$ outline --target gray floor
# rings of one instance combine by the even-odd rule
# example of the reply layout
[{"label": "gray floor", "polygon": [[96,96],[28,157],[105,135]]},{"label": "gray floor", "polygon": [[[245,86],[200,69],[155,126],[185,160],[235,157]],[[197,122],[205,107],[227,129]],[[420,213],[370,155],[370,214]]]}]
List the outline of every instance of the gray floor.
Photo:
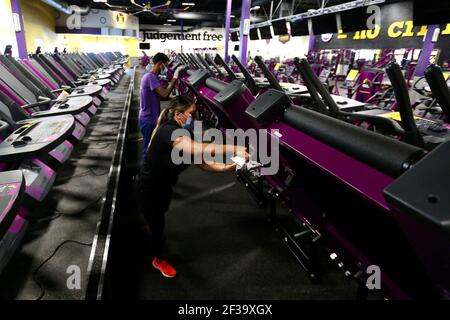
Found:
[{"label": "gray floor", "polygon": [[[86,135],[82,142],[77,145],[69,161],[58,170],[57,179],[53,188],[45,201],[33,214],[33,221],[25,237],[21,250],[17,253],[1,276],[0,281],[0,299],[36,299],[43,293],[38,284],[39,282],[45,291],[44,299],[81,299],[84,295],[84,289],[86,285],[87,269],[91,247],[98,220],[102,196],[105,192],[108,176],[129,82],[129,77],[125,76],[116,88],[109,93],[107,99],[101,106],[89,125]],[[81,271],[81,290],[69,290],[66,283],[70,274],[66,273],[70,266],[78,266]],[[58,246],[66,240],[74,240],[85,244],[68,243],[61,247],[52,259],[48,262],[35,274],[36,270],[40,264],[50,256]]]},{"label": "gray floor", "polygon": [[176,279],[170,280],[164,278],[147,264],[142,266],[143,276],[141,280],[140,297],[147,299],[334,299],[355,299],[355,286],[345,276],[330,266],[322,278],[321,284],[312,284],[301,267],[284,245],[267,220],[268,214],[267,209],[259,209],[245,189],[237,182],[233,174],[215,175],[203,172],[194,167],[183,174],[175,190],[173,203],[167,215],[167,249],[171,260],[177,268],[179,275]]},{"label": "gray floor", "polygon": [[[167,255],[169,260],[177,268],[178,276],[174,279],[166,279],[151,266],[151,259],[146,250],[144,243],[146,239],[141,231],[133,213],[131,201],[127,212],[116,220],[120,224],[116,233],[116,244],[113,254],[112,291],[109,298],[116,299],[169,300],[186,299],[280,299],[291,300],[356,299],[356,285],[343,275],[342,271],[328,263],[326,251],[320,248],[323,271],[322,282],[313,284],[269,223],[267,209],[260,209],[241,184],[237,182],[234,173],[220,174],[213,174],[191,167],[188,171],[184,172],[175,188],[173,202],[166,216]],[[286,209],[280,208],[282,214],[292,221],[292,216],[286,213]],[[139,100],[135,96],[134,114],[136,114]],[[143,75],[140,71],[138,79]],[[162,107],[168,106],[163,102]],[[140,134],[135,132],[136,138]]]}]

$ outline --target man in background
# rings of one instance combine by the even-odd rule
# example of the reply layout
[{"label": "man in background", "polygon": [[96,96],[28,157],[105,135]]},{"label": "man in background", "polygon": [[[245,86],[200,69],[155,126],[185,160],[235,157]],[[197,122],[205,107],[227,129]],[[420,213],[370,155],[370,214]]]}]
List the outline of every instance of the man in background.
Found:
[{"label": "man in background", "polygon": [[160,103],[161,99],[166,100],[169,98],[176,84],[181,68],[177,69],[174,73],[174,75],[168,86],[162,86],[162,85],[158,77],[162,72],[166,70],[169,62],[168,56],[163,53],[157,53],[153,58],[153,66],[150,72],[145,74],[141,82],[139,124],[144,140],[143,159],[145,158],[152,134],[156,126],[161,110],[161,105]]}]

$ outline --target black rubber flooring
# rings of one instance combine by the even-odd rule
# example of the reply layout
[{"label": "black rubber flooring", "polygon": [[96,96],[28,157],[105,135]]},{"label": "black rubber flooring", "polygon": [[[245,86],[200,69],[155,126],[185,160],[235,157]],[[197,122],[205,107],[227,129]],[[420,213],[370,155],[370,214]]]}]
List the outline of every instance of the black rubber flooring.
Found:
[{"label": "black rubber flooring", "polygon": [[[68,162],[59,168],[55,183],[47,198],[33,214],[33,219],[23,241],[22,245],[0,277],[0,299],[34,300],[40,298],[54,300],[83,299],[87,282],[87,270],[91,247],[99,218],[101,199],[105,192],[110,167],[115,146],[130,78],[125,75],[119,84],[109,92],[107,99],[99,108],[98,112],[89,123],[85,137],[75,148]],[[67,282],[74,269],[80,270],[80,289],[76,288],[72,290],[68,288]],[[38,269],[41,264],[52,255],[59,245],[71,240],[78,241],[65,243],[48,262]]]},{"label": "black rubber flooring", "polygon": [[[352,299],[356,298],[356,285],[343,275],[342,271],[326,262],[325,252],[321,259],[325,261],[324,273],[319,284],[313,284],[269,223],[267,209],[260,209],[241,184],[237,182],[233,173],[221,174],[210,174],[193,167],[182,174],[175,189],[173,202],[166,216],[167,252],[169,261],[177,268],[178,274],[175,279],[167,279],[151,266],[151,258],[146,247],[146,238],[141,229],[141,223],[137,215],[134,200],[129,198],[116,221],[115,237],[111,260],[110,289],[107,298],[112,299],[182,300],[189,299],[272,299],[299,300]],[[135,98],[134,110],[135,116],[139,107],[138,98]],[[139,133],[134,131],[133,136],[138,137]],[[133,127],[138,131],[136,123]]]}]

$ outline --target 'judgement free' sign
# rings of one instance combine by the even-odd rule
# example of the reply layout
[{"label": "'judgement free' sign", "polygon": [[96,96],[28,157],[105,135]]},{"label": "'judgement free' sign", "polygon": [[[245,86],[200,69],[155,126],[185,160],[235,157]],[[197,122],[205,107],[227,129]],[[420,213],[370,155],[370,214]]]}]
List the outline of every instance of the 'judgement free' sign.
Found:
[{"label": "'judgement free' sign", "polygon": [[147,31],[142,31],[142,41],[146,42],[148,40],[157,40],[163,43],[170,40],[197,41],[223,41],[224,37],[222,34],[211,33],[207,31],[195,33],[190,33],[168,32],[163,32],[155,31],[157,32]]}]

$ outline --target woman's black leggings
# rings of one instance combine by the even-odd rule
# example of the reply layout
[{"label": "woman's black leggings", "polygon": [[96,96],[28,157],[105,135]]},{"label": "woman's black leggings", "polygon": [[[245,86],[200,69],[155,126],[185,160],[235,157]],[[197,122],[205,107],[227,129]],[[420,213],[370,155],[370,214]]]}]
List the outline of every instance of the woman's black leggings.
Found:
[{"label": "woman's black leggings", "polygon": [[152,253],[155,257],[160,257],[163,255],[165,218],[165,214],[169,208],[172,196],[172,192],[171,188],[153,187],[149,187],[138,185],[137,196],[139,210],[150,227],[150,245]]}]

